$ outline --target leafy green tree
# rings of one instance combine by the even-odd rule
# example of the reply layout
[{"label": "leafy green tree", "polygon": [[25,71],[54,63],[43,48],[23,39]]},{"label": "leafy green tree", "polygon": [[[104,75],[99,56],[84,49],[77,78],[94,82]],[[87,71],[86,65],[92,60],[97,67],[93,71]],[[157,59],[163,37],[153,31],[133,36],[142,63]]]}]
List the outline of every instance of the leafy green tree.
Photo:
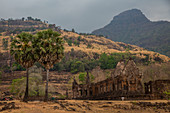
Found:
[{"label": "leafy green tree", "polygon": [[85,70],[84,63],[80,61],[77,61],[71,64],[71,73],[84,72]]},{"label": "leafy green tree", "polygon": [[74,43],[75,46],[77,46],[77,40],[75,40]]},{"label": "leafy green tree", "polygon": [[74,41],[74,45],[79,47],[80,43],[80,41],[76,40]]},{"label": "leafy green tree", "polygon": [[71,72],[71,68],[72,64],[76,61],[72,60],[67,60],[69,61],[63,62],[64,64],[64,68],[65,68],[67,72]]},{"label": "leafy green tree", "polygon": [[58,72],[65,71],[64,65],[62,63],[58,63],[54,65],[53,70],[57,70]]},{"label": "leafy green tree", "polygon": [[74,41],[74,45],[79,47],[80,43],[80,41],[76,40]]},{"label": "leafy green tree", "polygon": [[78,41],[81,41],[81,36],[79,36],[78,39]]},{"label": "leafy green tree", "polygon": [[12,41],[10,51],[11,55],[13,55],[16,61],[17,62],[25,68],[26,68],[26,78],[27,76],[26,82],[26,86],[25,95],[23,100],[26,102],[28,101],[28,97],[29,81],[28,69],[34,64],[36,60],[34,56],[35,56],[34,49],[32,45],[33,35],[28,33],[23,32],[23,33],[20,34]]},{"label": "leafy green tree", "polygon": [[99,60],[100,64],[100,67],[103,69],[112,69],[116,67],[117,62],[113,56],[109,55],[106,54],[106,53],[102,53],[104,54],[101,54],[101,56]]},{"label": "leafy green tree", "polygon": [[25,67],[24,69],[19,63],[15,62],[12,64],[13,71],[25,71]]},{"label": "leafy green tree", "polygon": [[77,45],[79,48],[80,44],[80,41],[77,41]]},{"label": "leafy green tree", "polygon": [[2,41],[4,50],[7,50],[8,46],[8,40],[4,38],[3,39],[3,43]]},{"label": "leafy green tree", "polygon": [[64,54],[64,48],[63,43],[64,45],[63,38],[59,37],[60,35],[59,33],[54,31],[50,29],[42,31],[41,31],[37,33],[37,37],[35,37],[33,44],[37,49],[36,48],[36,52],[39,56],[39,61],[42,65],[43,66],[45,67],[47,71],[46,82],[45,99],[44,101],[48,101],[48,83],[49,69],[53,67],[53,65],[57,63],[63,58]]},{"label": "leafy green tree", "polygon": [[74,28],[73,27],[72,32],[75,32]]},{"label": "leafy green tree", "polygon": [[89,43],[88,42],[87,48],[91,48],[93,46]]},{"label": "leafy green tree", "polygon": [[99,65],[99,64],[98,60],[92,59],[91,60],[87,59],[83,59],[83,60],[85,67],[85,71],[89,71],[93,69],[97,66]]},{"label": "leafy green tree", "polygon": [[108,59],[108,57],[106,53],[102,53],[104,54],[101,54],[99,61],[100,63],[100,67],[103,69],[107,69]]},{"label": "leafy green tree", "polygon": [[72,40],[68,39],[67,42],[69,46],[72,46]]},{"label": "leafy green tree", "polygon": [[33,20],[35,19],[31,17],[27,17],[28,20]]},{"label": "leafy green tree", "polygon": [[[87,73],[85,72],[83,72],[79,74],[79,81],[82,83],[80,84],[85,84],[86,80]],[[90,72],[89,77],[90,75],[90,81],[92,82],[94,79],[94,77]]]},{"label": "leafy green tree", "polygon": [[24,21],[25,19],[23,16],[21,20]]},{"label": "leafy green tree", "polygon": [[80,73],[79,76],[79,80],[83,85],[85,82],[86,73],[84,72],[85,73]]},{"label": "leafy green tree", "polygon": [[10,42],[12,42],[13,38],[13,36],[10,36]]},{"label": "leafy green tree", "polygon": [[75,53],[74,48],[71,48],[70,56],[74,58]]}]

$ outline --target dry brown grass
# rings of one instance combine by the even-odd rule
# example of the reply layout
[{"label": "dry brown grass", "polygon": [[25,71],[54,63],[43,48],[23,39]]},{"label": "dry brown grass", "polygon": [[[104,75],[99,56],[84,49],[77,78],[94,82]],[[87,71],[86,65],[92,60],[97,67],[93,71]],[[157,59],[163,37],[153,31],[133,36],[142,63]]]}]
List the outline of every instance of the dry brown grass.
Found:
[{"label": "dry brown grass", "polygon": [[[169,101],[163,100],[147,100],[129,101],[115,101],[111,100],[107,101],[103,100],[96,101],[92,101],[86,100],[87,101],[81,100],[66,100],[62,101],[62,100],[55,102],[51,102],[45,103],[47,102],[41,102],[37,101],[31,102],[26,103],[16,100],[14,101],[8,101],[7,103],[11,102],[15,102],[15,106],[20,108],[18,109],[14,109],[2,111],[1,113],[155,113],[153,112],[165,113],[165,110],[163,109],[155,109],[154,107],[146,108],[145,109],[138,106],[131,104],[134,103],[141,102],[162,103],[166,103]],[[122,108],[120,109],[114,107],[117,106],[122,106]],[[65,108],[61,107],[61,104],[65,106]],[[124,107],[128,108],[129,109],[124,109]],[[132,108],[134,109],[131,109]]]},{"label": "dry brown grass", "polygon": [[[92,45],[92,47],[91,48],[87,48],[87,44],[82,42],[81,42],[79,47],[78,47],[73,44],[72,46],[68,46],[68,44],[65,44],[65,50],[66,52],[71,51],[72,47],[76,51],[80,50],[89,54],[90,52],[94,52],[100,54],[105,52],[106,53],[125,53],[127,49],[122,46],[119,45],[129,46],[134,49],[129,51],[130,53],[135,54],[139,57],[141,58],[145,58],[146,56],[144,55],[148,54],[150,58],[154,59],[155,57],[159,56],[164,62],[168,62],[170,59],[170,58],[164,55],[151,51],[149,51],[135,45],[126,44],[122,42],[115,42],[110,40],[103,37],[99,37],[92,35],[88,35],[86,36],[77,34],[77,33],[70,32],[66,32],[62,31],[62,33],[61,37],[65,36],[66,37],[68,38],[71,37],[76,40],[77,40],[78,37],[81,36],[81,38],[86,40],[86,41]],[[110,48],[108,47],[112,47],[113,46],[118,49]]]},{"label": "dry brown grass", "polygon": [[[68,38],[72,37],[72,40],[77,40],[79,36],[80,36],[82,37],[80,38],[85,40],[85,42],[81,41],[79,47],[72,44],[72,46],[70,46],[66,43],[64,44],[65,50],[65,52],[71,51],[72,48],[74,48],[74,51],[79,51],[79,50],[88,54],[89,55],[91,55],[92,52],[100,54],[105,52],[106,53],[110,54],[111,53],[125,53],[126,51],[126,47],[130,47],[131,48],[129,52],[133,54],[136,54],[137,57],[144,58],[146,57],[146,54],[148,54],[150,58],[154,59],[154,58],[159,56],[164,62],[166,62],[170,61],[170,58],[166,56],[152,51],[148,51],[144,49],[134,45],[126,44],[122,42],[115,42],[110,40],[103,37],[93,36],[95,35],[90,35],[84,36],[86,35],[79,35],[79,34],[71,32],[66,32],[62,30],[61,29],[62,35],[61,33],[61,37],[65,37]],[[7,52],[7,50],[3,50],[2,45],[2,39],[4,38],[8,38],[9,46],[10,44],[10,36],[0,36],[0,52]],[[92,45],[92,47],[91,48],[87,48],[88,43]],[[15,35],[12,36],[16,36],[16,33]],[[3,34],[5,34],[4,32]]]}]

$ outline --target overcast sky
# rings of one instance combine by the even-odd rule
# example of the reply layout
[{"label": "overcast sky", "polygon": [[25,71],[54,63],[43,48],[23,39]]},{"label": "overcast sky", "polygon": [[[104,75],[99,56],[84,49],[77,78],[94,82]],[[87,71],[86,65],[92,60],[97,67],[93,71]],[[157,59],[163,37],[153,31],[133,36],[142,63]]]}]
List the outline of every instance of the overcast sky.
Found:
[{"label": "overcast sky", "polygon": [[140,9],[146,16],[148,18],[152,21],[166,20],[170,21],[170,0],[0,0],[0,18],[19,18],[31,16],[35,18],[39,18],[43,20],[48,20],[50,24],[51,23],[55,23],[57,26],[61,26],[63,28],[70,30],[73,28],[78,32],[90,33],[94,30],[102,27],[109,23],[113,18],[115,16],[123,11],[135,8]]}]

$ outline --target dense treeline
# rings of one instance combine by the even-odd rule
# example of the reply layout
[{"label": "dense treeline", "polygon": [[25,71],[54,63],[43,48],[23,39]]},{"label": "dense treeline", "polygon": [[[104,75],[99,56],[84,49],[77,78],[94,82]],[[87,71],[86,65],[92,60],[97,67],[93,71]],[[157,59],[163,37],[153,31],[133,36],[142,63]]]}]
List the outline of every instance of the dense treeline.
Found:
[{"label": "dense treeline", "polygon": [[[94,69],[96,66],[100,66],[102,70],[103,69],[111,69],[115,68],[118,62],[123,59],[127,61],[129,59],[130,55],[129,53],[114,53],[110,55],[108,55],[105,53],[101,54],[98,59],[91,59],[87,57],[80,57],[74,58],[73,54],[75,53],[73,52],[74,53],[70,53],[66,56],[63,58],[61,62],[55,64],[53,68],[52,67],[51,71],[57,71],[61,72],[63,71],[70,72],[74,74],[80,72],[85,72],[85,71]],[[14,63],[13,66],[14,66],[16,71],[20,71],[25,69],[17,63]],[[35,64],[39,67],[42,66],[38,63]],[[131,56],[131,58],[136,59],[136,57],[135,56]]]},{"label": "dense treeline", "polygon": [[[128,61],[129,58],[132,58],[137,64],[139,63],[143,65],[148,65],[153,63],[150,59],[148,55],[147,54],[145,58],[140,58],[135,56],[135,55],[130,54],[128,51],[125,53],[119,53],[105,54],[107,53],[99,54],[95,53],[93,54],[93,58],[91,58],[85,53],[81,51],[76,51],[72,48],[70,52],[65,53],[65,55],[61,62],[54,64],[53,68],[49,69],[52,71],[65,72],[70,72],[74,74],[79,72],[83,72],[94,69],[96,66],[100,66],[100,68],[105,70],[106,69],[114,69],[119,61],[122,60]],[[19,64],[16,62],[12,62],[12,67],[9,67],[6,62],[2,64],[7,64],[3,66],[3,70],[6,72],[10,72],[12,68],[13,71],[25,71],[25,68],[24,68]],[[153,59],[157,62],[164,62],[160,60],[162,59],[156,58],[158,59]],[[35,63],[38,67],[42,67],[45,71],[45,68],[40,65],[39,63]],[[8,58],[7,56],[6,58]]]}]

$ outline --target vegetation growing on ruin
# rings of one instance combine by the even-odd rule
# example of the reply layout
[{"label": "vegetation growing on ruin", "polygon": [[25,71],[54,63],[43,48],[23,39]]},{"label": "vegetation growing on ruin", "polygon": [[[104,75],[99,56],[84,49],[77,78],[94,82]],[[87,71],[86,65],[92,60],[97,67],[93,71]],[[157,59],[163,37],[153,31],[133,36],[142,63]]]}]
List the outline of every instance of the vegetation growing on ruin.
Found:
[{"label": "vegetation growing on ruin", "polygon": [[[86,83],[86,79],[87,73],[85,72],[81,72],[83,73],[79,73],[79,81],[81,84],[85,84]],[[90,81],[93,82],[94,78],[94,76],[90,73],[89,72]]]},{"label": "vegetation growing on ruin", "polygon": [[170,100],[170,90],[166,91],[164,91],[163,94],[165,94],[167,100]]}]

